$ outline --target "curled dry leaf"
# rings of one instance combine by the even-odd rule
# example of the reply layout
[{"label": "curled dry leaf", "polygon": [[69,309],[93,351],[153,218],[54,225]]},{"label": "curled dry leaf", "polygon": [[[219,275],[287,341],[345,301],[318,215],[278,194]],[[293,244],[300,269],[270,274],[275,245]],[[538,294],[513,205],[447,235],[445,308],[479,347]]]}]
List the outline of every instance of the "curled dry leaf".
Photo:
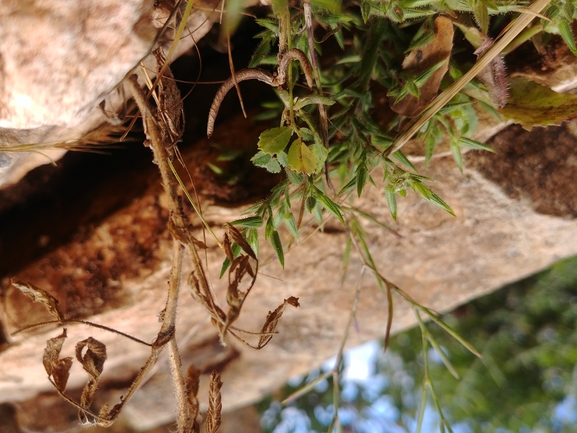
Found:
[{"label": "curled dry leaf", "polygon": [[235,243],[236,242],[252,259],[257,260],[256,254],[254,252],[252,248],[249,244],[245,239],[238,229],[229,223],[226,224],[226,229],[228,233]]},{"label": "curled dry leaf", "polygon": [[194,424],[193,431],[196,432],[200,430],[199,426],[202,421],[202,417],[200,415],[200,408],[199,403],[197,398],[199,386],[200,372],[192,363],[187,370],[187,375],[185,381],[186,388],[188,395],[190,404],[191,412],[190,416],[194,420]]},{"label": "curled dry leaf", "polygon": [[221,425],[221,415],[222,407],[220,390],[223,384],[220,374],[216,371],[212,371],[210,379],[209,392],[209,399],[206,423],[206,433],[216,433]]},{"label": "curled dry leaf", "polygon": [[300,306],[297,298],[292,296],[287,299],[276,309],[272,312],[269,312],[266,319],[264,324],[261,330],[261,336],[258,345],[257,349],[262,349],[271,340],[274,333],[279,320],[284,312],[285,308],[287,304],[292,306],[296,308]]},{"label": "curled dry leaf", "polygon": [[57,299],[44,290],[35,286],[31,283],[27,283],[17,280],[12,280],[12,285],[21,291],[25,295],[31,298],[35,302],[43,303],[48,312],[56,318],[60,323],[64,323],[65,319],[59,308],[59,303]]},{"label": "curled dry leaf", "polygon": [[45,348],[43,358],[43,364],[49,377],[52,377],[52,382],[59,392],[64,392],[70,373],[70,369],[72,365],[72,358],[68,357],[61,359],[59,358],[63,343],[67,337],[67,331],[65,327],[60,335],[57,337],[49,339]]},{"label": "curled dry leaf", "polygon": [[[89,379],[82,392],[80,400],[80,406],[85,409],[89,410],[94,398],[94,395],[98,387],[98,383],[107,357],[105,345],[96,339],[90,337],[77,343],[76,348],[76,358],[82,365],[84,369],[89,375]],[[79,412],[79,418],[82,424],[92,424],[94,421],[89,420],[85,412],[81,410]],[[83,354],[84,348],[87,351]]]},{"label": "curled dry leaf", "polygon": [[454,33],[452,20],[444,16],[438,16],[434,22],[434,39],[430,42],[411,51],[404,60],[402,65],[403,69],[413,77],[417,77],[441,62],[446,62],[435,70],[428,79],[419,89],[419,98],[409,94],[399,101],[395,103],[396,98],[392,96],[389,100],[390,106],[392,110],[402,115],[409,117],[415,117],[429,104],[436,95],[442,80],[449,67],[449,61],[453,44],[453,37]]}]

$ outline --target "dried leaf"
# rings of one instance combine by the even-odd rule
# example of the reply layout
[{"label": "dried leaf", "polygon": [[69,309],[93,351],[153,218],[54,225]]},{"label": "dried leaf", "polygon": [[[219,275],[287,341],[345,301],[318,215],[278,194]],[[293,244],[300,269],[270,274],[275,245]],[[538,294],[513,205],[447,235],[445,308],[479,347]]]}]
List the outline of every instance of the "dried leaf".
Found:
[{"label": "dried leaf", "polygon": [[268,315],[262,328],[261,329],[261,336],[257,348],[260,349],[264,347],[272,339],[272,335],[275,331],[277,325],[284,312],[286,305],[288,304],[296,308],[300,306],[297,298],[292,296],[287,299],[276,309],[272,312],[269,311]]},{"label": "dried leaf", "polygon": [[[76,348],[76,358],[82,365],[84,369],[91,377],[98,378],[103,370],[104,363],[107,359],[106,346],[99,341],[91,337],[89,338],[77,343]],[[87,349],[84,355],[82,353],[85,348]]]},{"label": "dried leaf", "polygon": [[[82,365],[84,369],[89,375],[89,379],[82,392],[80,400],[80,405],[82,408],[89,409],[93,401],[95,393],[98,387],[98,383],[107,357],[105,345],[96,339],[90,337],[76,344],[76,358]],[[88,419],[85,411],[79,410],[79,417],[82,424],[92,424],[95,422]],[[83,354],[84,348],[87,351]]]},{"label": "dried leaf", "polygon": [[59,303],[57,299],[44,290],[37,287],[30,283],[26,283],[16,280],[12,280],[12,285],[21,291],[25,295],[31,298],[35,302],[39,302],[44,304],[49,313],[55,317],[62,324],[65,320],[65,319],[59,308]]},{"label": "dried leaf", "polygon": [[221,415],[222,407],[220,390],[223,384],[220,374],[214,370],[211,374],[209,390],[209,399],[206,423],[206,433],[216,433],[221,425]]},{"label": "dried leaf", "polygon": [[186,386],[191,402],[197,401],[198,389],[199,391],[199,385],[200,373],[193,363],[187,368]]},{"label": "dried leaf", "polygon": [[52,377],[53,382],[58,391],[64,392],[70,374],[70,370],[73,361],[71,357],[60,359],[59,358],[63,343],[67,337],[66,327],[64,328],[62,334],[57,337],[49,339],[45,348],[43,358],[43,364],[48,375]]},{"label": "dried leaf", "polygon": [[557,93],[547,87],[538,84],[519,77],[511,80],[510,93],[510,98],[508,104],[500,112],[505,118],[521,124],[524,128],[529,130],[534,126],[538,126],[559,125],[562,121],[574,118],[577,111],[577,96],[569,94],[563,94]]},{"label": "dried leaf", "polygon": [[419,89],[419,98],[409,94],[397,102],[393,95],[389,101],[392,110],[407,117],[415,117],[422,111],[437,94],[441,81],[449,67],[449,61],[453,44],[453,23],[448,17],[440,16],[434,20],[434,38],[431,42],[411,51],[407,57],[403,60],[403,70],[415,77],[421,76],[425,72],[441,62],[446,63],[436,69]]},{"label": "dried leaf", "polygon": [[251,247],[237,228],[227,222],[226,227],[227,231],[231,237],[242,249],[246,253],[251,257],[257,261],[256,255]]}]

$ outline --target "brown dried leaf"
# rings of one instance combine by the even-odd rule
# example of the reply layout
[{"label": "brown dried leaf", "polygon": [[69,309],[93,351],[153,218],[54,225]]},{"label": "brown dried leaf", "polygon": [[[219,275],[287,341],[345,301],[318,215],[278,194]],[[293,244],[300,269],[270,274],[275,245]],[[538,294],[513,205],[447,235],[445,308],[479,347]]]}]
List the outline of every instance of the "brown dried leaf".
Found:
[{"label": "brown dried leaf", "polygon": [[234,261],[234,255],[232,249],[232,244],[229,238],[228,234],[225,233],[224,241],[223,244],[225,253],[228,259],[232,262]]},{"label": "brown dried leaf", "polygon": [[189,399],[191,412],[190,417],[193,421],[193,425],[192,432],[200,432],[200,423],[202,422],[202,418],[200,415],[200,409],[199,402],[197,398],[198,391],[199,387],[199,381],[201,373],[192,363],[187,370],[187,375],[185,384]]},{"label": "brown dried leaf", "polygon": [[59,358],[63,343],[67,337],[66,327],[64,328],[62,334],[57,337],[49,339],[45,348],[43,358],[43,364],[48,375],[52,377],[53,383],[59,392],[64,392],[70,374],[70,370],[73,361],[71,357],[60,359]]},{"label": "brown dried leaf", "polygon": [[[106,346],[99,341],[91,337],[89,338],[77,343],[76,348],[76,359],[82,364],[85,371],[93,378],[98,378],[103,370],[104,363],[107,359]],[[82,355],[83,348],[87,348],[86,353]]]},{"label": "brown dried leaf", "polygon": [[190,398],[192,402],[196,401],[198,393],[199,385],[200,373],[198,369],[197,369],[193,363],[187,368],[186,388],[188,392]]},{"label": "brown dried leaf", "polygon": [[445,64],[438,68],[429,78],[419,90],[419,99],[409,94],[395,104],[395,97],[390,98],[390,106],[392,110],[402,115],[409,117],[415,117],[429,104],[436,95],[442,80],[449,67],[449,61],[453,44],[453,37],[454,33],[452,20],[444,16],[438,16],[434,22],[434,28],[435,37],[431,42],[411,51],[402,63],[403,70],[411,74],[411,76],[417,77],[444,60]]},{"label": "brown dried leaf", "polygon": [[222,407],[220,390],[223,384],[220,374],[216,371],[212,371],[210,379],[209,394],[209,403],[206,422],[206,433],[216,433],[221,425],[221,415]]},{"label": "brown dried leaf", "polygon": [[234,242],[236,242],[249,256],[255,260],[257,260],[257,257],[249,243],[248,243],[238,229],[229,223],[227,223],[226,226],[227,231],[230,235]]},{"label": "brown dried leaf", "polygon": [[[105,345],[92,337],[90,337],[76,344],[76,357],[90,377],[82,392],[80,400],[80,406],[88,410],[93,401],[95,393],[98,387],[98,383],[107,357]],[[95,422],[88,419],[87,415],[84,411],[80,410],[78,415],[82,424],[92,424]],[[86,353],[82,353],[86,347]]]},{"label": "brown dried leaf", "polygon": [[272,335],[275,331],[277,325],[284,312],[286,305],[288,304],[296,308],[300,306],[298,302],[298,298],[291,296],[282,303],[277,309],[272,312],[269,311],[268,315],[262,328],[261,329],[261,336],[257,348],[262,349],[272,339]]},{"label": "brown dried leaf", "polygon": [[12,285],[21,291],[25,295],[31,298],[35,302],[40,302],[45,306],[49,313],[53,315],[60,323],[64,323],[65,319],[59,308],[59,303],[57,299],[44,290],[35,286],[31,283],[27,283],[17,280],[12,280]]}]

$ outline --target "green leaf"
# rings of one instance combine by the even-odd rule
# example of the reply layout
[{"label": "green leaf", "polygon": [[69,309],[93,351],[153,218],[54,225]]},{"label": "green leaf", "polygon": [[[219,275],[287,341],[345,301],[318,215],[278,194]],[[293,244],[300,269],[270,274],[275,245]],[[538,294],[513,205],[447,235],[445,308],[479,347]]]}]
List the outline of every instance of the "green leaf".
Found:
[{"label": "green leaf", "polygon": [[295,218],[291,212],[287,212],[284,216],[284,222],[294,239],[298,240],[299,236],[298,231],[298,229]]},{"label": "green leaf", "polygon": [[271,160],[272,156],[264,153],[265,152],[259,151],[258,153],[254,155],[251,159],[251,161],[255,166],[260,167],[266,168],[267,164]]},{"label": "green leaf", "polygon": [[397,208],[396,195],[393,187],[389,186],[385,189],[385,195],[388,203],[389,209],[394,220],[398,219],[397,218]]},{"label": "green leaf", "polygon": [[280,173],[281,169],[281,167],[277,160],[273,158],[271,158],[269,162],[266,165],[266,170],[273,174]]},{"label": "green leaf", "polygon": [[319,8],[335,13],[339,13],[341,10],[341,1],[337,0],[311,0],[311,4],[316,7]]},{"label": "green leaf", "polygon": [[454,160],[458,167],[462,174],[463,170],[463,163],[462,156],[458,140],[451,138],[450,143],[450,147],[453,157]]},{"label": "green leaf", "polygon": [[[224,260],[220,273],[219,278],[222,278],[225,273],[227,270],[231,265],[232,264],[228,257]],[[238,244],[234,243],[233,242],[232,248],[233,256],[236,257],[238,256],[241,250],[241,248]]]},{"label": "green leaf", "polygon": [[293,128],[283,126],[282,127],[272,128],[261,133],[259,137],[258,146],[264,153],[273,155],[282,151],[285,149],[293,133]]},{"label": "green leaf", "polygon": [[310,196],[306,198],[305,204],[306,210],[310,213],[315,209],[317,202],[316,198],[312,196]]},{"label": "green leaf", "polygon": [[456,216],[452,209],[437,195],[431,190],[426,186],[420,182],[416,181],[412,181],[410,184],[411,188],[423,198],[428,201],[440,207],[452,215]]},{"label": "green leaf", "polygon": [[568,21],[562,20],[558,25],[559,32],[561,36],[573,54],[577,56],[577,48],[574,37],[572,32],[571,27]]},{"label": "green leaf", "polygon": [[293,142],[288,152],[288,167],[292,170],[298,173],[303,173],[308,175],[313,174],[316,172],[318,164],[317,155],[311,151],[308,146],[299,139],[298,139]]},{"label": "green leaf", "polygon": [[392,154],[393,159],[394,158],[411,169],[416,172],[417,170],[407,157],[404,154],[401,150],[399,150]]},{"label": "green leaf", "polygon": [[265,56],[271,51],[271,37],[269,33],[266,33],[256,49],[249,63],[248,67],[253,68],[257,67]]},{"label": "green leaf", "polygon": [[494,149],[488,145],[465,137],[459,137],[459,142],[462,147],[464,147],[476,150],[483,150],[488,151],[494,153]]},{"label": "green leaf", "polygon": [[510,80],[510,97],[507,105],[501,109],[501,113],[506,119],[510,119],[520,124],[526,129],[530,129],[534,126],[541,126],[558,125],[563,121],[574,117],[577,110],[577,96],[569,94],[563,94],[557,93],[547,87],[538,84],[519,77]]},{"label": "green leaf", "polygon": [[277,255],[279,261],[282,267],[284,268],[284,253],[282,244],[278,231],[274,230],[273,230],[269,239],[269,240],[275,251]]},{"label": "green leaf", "polygon": [[328,211],[334,216],[343,224],[345,224],[345,222],[341,211],[340,206],[335,203],[319,189],[315,187],[315,194],[316,198],[320,201],[324,208]]},{"label": "green leaf", "polygon": [[294,104],[293,109],[297,111],[308,105],[317,104],[321,104],[327,106],[333,105],[336,101],[331,98],[313,94],[297,99]]},{"label": "green leaf", "polygon": [[365,185],[367,181],[368,173],[368,172],[367,168],[365,164],[362,164],[358,167],[357,172],[356,181],[357,193],[358,197],[361,197],[362,192]]},{"label": "green leaf", "polygon": [[481,29],[484,35],[488,34],[489,19],[489,15],[487,5],[480,0],[475,0],[473,4],[473,11],[475,20]]},{"label": "green leaf", "polygon": [[287,155],[283,150],[276,155],[276,158],[279,163],[283,168],[288,166],[289,165],[288,162]]},{"label": "green leaf", "polygon": [[253,217],[249,217],[233,221],[229,224],[245,228],[260,228],[263,224],[263,218],[259,216],[251,216]]},{"label": "green leaf", "polygon": [[259,246],[258,231],[255,229],[248,229],[245,234],[245,238],[251,247],[255,255],[258,257],[259,250]]}]

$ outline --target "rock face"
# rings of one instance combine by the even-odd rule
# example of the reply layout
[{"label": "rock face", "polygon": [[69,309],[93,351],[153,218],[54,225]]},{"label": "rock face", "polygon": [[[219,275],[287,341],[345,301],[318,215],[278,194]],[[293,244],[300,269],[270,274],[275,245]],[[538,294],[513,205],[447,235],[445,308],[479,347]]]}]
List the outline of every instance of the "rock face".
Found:
[{"label": "rock face", "polygon": [[[54,143],[77,139],[115,115],[125,101],[122,84],[124,77],[142,61],[154,70],[154,64],[147,58],[155,42],[164,37],[168,42],[167,31],[161,31],[173,7],[169,1],[157,2],[150,0],[101,0],[86,2],[76,2],[67,0],[31,1],[26,2],[2,0],[0,4],[2,23],[0,30],[0,147],[37,143]],[[35,166],[46,163],[46,157],[31,156],[25,162],[23,155],[0,153],[0,185],[17,181],[22,175]],[[175,56],[190,48],[195,40],[202,38],[212,26],[209,1],[199,9],[195,8],[189,21],[190,36],[182,39]],[[48,151],[50,158],[58,159],[65,151],[61,149]]]},{"label": "rock face", "polygon": [[[433,188],[451,205],[458,217],[453,217],[412,196],[399,203],[399,223],[391,222],[382,190],[375,188],[354,205],[387,222],[403,236],[398,238],[370,223],[365,224],[371,250],[382,273],[420,303],[442,312],[543,268],[557,260],[577,253],[577,222],[572,211],[556,212],[556,217],[535,212],[532,198],[550,195],[547,182],[531,186],[528,192],[516,187],[518,199],[507,196],[510,173],[498,170],[513,147],[529,150],[550,133],[557,138],[548,142],[549,154],[561,156],[555,163],[575,176],[575,166],[569,162],[577,157],[573,123],[562,127],[518,135],[514,144],[497,137],[492,143],[498,152],[494,161],[485,163],[470,153],[467,158],[470,165],[491,166],[493,173],[504,173],[496,182],[503,184],[504,190],[473,168],[461,175],[450,158],[436,159],[429,169],[418,167],[424,175],[440,180]],[[354,257],[341,281],[345,235],[336,224],[329,224],[324,233],[318,232],[309,238],[303,233],[302,242],[288,254],[284,271],[273,260],[265,267],[244,308],[238,325],[246,330],[259,330],[266,313],[290,296],[298,296],[301,308],[287,310],[280,323],[279,332],[262,352],[249,349],[235,341],[222,348],[205,312],[191,299],[184,284],[179,310],[178,337],[185,367],[193,362],[206,375],[215,367],[224,373],[223,404],[227,411],[257,400],[292,376],[305,372],[336,353],[350,311],[356,288],[361,287],[356,330],[351,333],[347,348],[383,335],[387,316],[386,296],[378,288],[373,278]],[[164,305],[170,255],[164,200],[156,179],[144,194],[79,237],[18,272],[15,277],[37,284],[57,297],[66,316],[85,318],[151,342],[157,332],[159,313]],[[42,327],[8,338],[1,356],[0,395],[4,401],[21,401],[51,389],[40,361],[46,340],[61,333],[52,327]],[[72,352],[72,344],[91,335],[107,344],[108,358],[96,405],[115,402],[149,353],[148,348],[111,333],[81,325],[68,327],[68,340],[61,356]],[[176,412],[166,358],[161,358],[156,371],[124,410],[125,423],[141,430],[172,421]],[[20,327],[48,319],[42,307],[19,294],[5,278],[3,282],[3,333],[7,336]],[[241,118],[216,131],[214,139],[222,145],[238,137],[230,132],[245,128],[248,142],[255,142],[259,129]],[[214,228],[240,216],[240,209],[205,204],[205,216]],[[409,306],[396,296],[393,328],[396,333],[416,322]],[[206,255],[218,298],[222,301],[224,284],[216,278],[223,256],[213,244]],[[73,369],[68,387],[74,396],[86,379],[79,365]],[[184,160],[198,164],[198,153],[192,152]],[[206,382],[202,379],[200,395],[206,399]],[[208,143],[201,140],[195,149],[207,148]],[[260,252],[265,263],[271,251]],[[572,203],[573,195],[565,194],[565,200]]]},{"label": "rock face", "polygon": [[[154,166],[127,159],[124,169],[108,177],[98,177],[98,188],[73,189],[95,173],[89,171],[91,162],[66,177],[75,158],[69,157],[54,169],[40,168],[28,174],[19,184],[0,191],[0,392],[0,403],[11,402],[15,405],[0,405],[0,427],[8,430],[59,431],[77,427],[76,409],[54,393],[41,361],[47,340],[62,333],[53,325],[40,326],[15,334],[19,329],[52,319],[42,306],[25,297],[10,284],[10,277],[30,282],[54,295],[66,317],[97,323],[150,342],[159,330],[158,316],[164,307],[171,255],[167,205]],[[368,221],[363,221],[369,246],[380,272],[419,302],[441,313],[576,253],[577,226],[574,184],[577,156],[576,123],[568,123],[562,127],[523,132],[512,126],[492,141],[496,156],[469,153],[465,158],[469,167],[462,175],[449,157],[436,158],[428,169],[415,157],[419,172],[440,182],[430,186],[455,210],[456,218],[411,195],[399,201],[399,221],[391,221],[382,186],[371,189],[353,205],[391,226],[401,238]],[[215,369],[223,372],[223,406],[228,412],[257,400],[284,383],[290,377],[308,371],[336,353],[349,317],[357,288],[360,292],[355,329],[350,333],[347,348],[384,335],[387,318],[387,298],[354,254],[345,274],[342,267],[346,235],[339,224],[329,221],[323,233],[307,222],[299,243],[287,254],[285,270],[278,265],[271,250],[261,245],[262,274],[243,308],[238,327],[258,332],[267,314],[290,296],[299,297],[299,309],[288,307],[269,346],[257,352],[233,340],[222,346],[206,312],[191,298],[185,281],[182,286],[176,335],[185,368],[193,363],[202,374],[199,395],[205,408],[208,375]],[[8,91],[0,107],[2,126],[27,130],[3,130],[4,143],[29,141],[52,134],[54,125],[70,126],[102,114],[95,108],[150,48],[156,32],[153,4],[135,1],[91,3],[88,10],[66,8],[70,2],[25,2],[36,17],[45,16],[55,27],[53,39],[61,49],[43,61],[29,39],[19,42],[20,55],[8,56],[8,44],[0,40],[2,84]],[[211,197],[253,199],[266,195],[268,178],[255,168],[247,176],[250,181],[238,189],[210,177],[206,163],[214,159],[210,142],[233,148],[253,146],[265,126],[237,117],[215,131],[212,141],[200,140],[183,154],[199,192]],[[150,353],[150,348],[107,330],[80,323],[67,325],[67,337],[61,356],[74,356],[74,343],[92,336],[106,344],[108,356],[94,406],[117,403]],[[166,353],[162,354],[154,372],[123,411],[120,431],[143,430],[174,421],[175,404]],[[101,52],[121,57],[109,71],[112,77],[97,79],[71,61],[75,56],[64,51],[67,47],[99,63]],[[204,216],[222,239],[222,224],[241,217],[242,206],[221,206],[207,199],[203,201]],[[224,304],[226,284],[217,278],[224,255],[209,237],[205,258],[217,298]],[[35,52],[33,68],[56,67],[36,82],[33,76],[28,84],[11,74],[31,50]],[[416,320],[408,304],[395,296],[394,333],[414,325]],[[2,32],[29,27],[19,3],[4,1],[0,7],[12,19]],[[77,400],[87,375],[75,359],[66,393]],[[96,17],[125,25],[112,40],[99,34],[106,26],[95,21]],[[73,76],[86,76],[83,86],[74,80],[69,87],[57,65],[68,65]],[[54,90],[33,90],[44,81],[54,82]],[[40,106],[35,115],[25,115],[26,103]],[[47,190],[50,185],[62,185],[62,193]],[[75,44],[81,40],[89,45],[83,52]],[[86,29],[92,29],[90,38],[79,35]],[[54,98],[63,103],[50,111]],[[544,147],[544,156],[536,155],[535,149]],[[134,44],[134,49],[125,52],[126,44]]]}]

